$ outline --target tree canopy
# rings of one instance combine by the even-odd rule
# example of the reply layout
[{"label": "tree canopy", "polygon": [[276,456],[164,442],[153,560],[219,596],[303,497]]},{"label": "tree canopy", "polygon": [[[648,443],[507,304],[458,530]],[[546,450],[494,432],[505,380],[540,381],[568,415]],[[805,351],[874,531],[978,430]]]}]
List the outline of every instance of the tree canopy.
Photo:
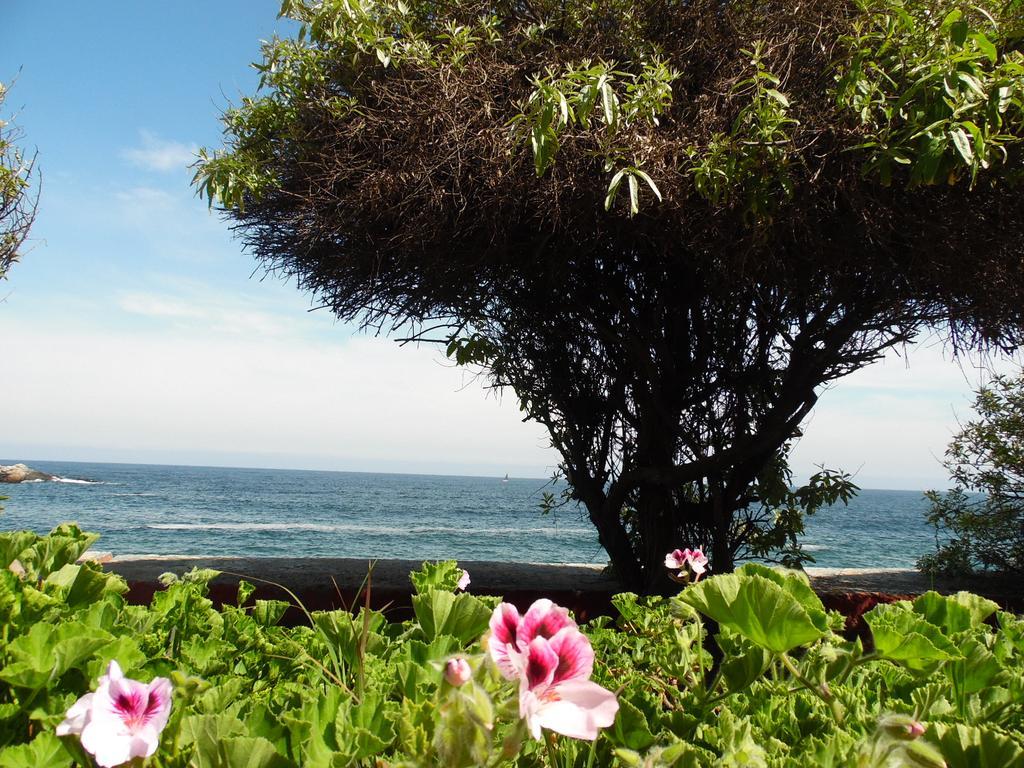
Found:
[{"label": "tree canopy", "polygon": [[[0,279],[4,278],[12,264],[18,260],[21,247],[27,237],[35,216],[36,200],[31,193],[31,178],[34,167],[34,159],[27,158],[17,144],[21,134],[10,122],[0,119]],[[2,110],[7,93],[7,87],[0,82],[0,110]]]},{"label": "tree canopy", "polygon": [[788,487],[787,449],[822,388],[930,327],[944,329],[956,345],[1014,347],[1020,342],[1024,200],[1019,193],[1024,115],[1024,26],[1019,2],[960,5],[943,0],[814,0],[810,3],[647,0],[515,0],[511,2],[371,0],[285,0],[281,13],[299,22],[298,36],[265,44],[261,90],[225,113],[225,148],[204,154],[195,178],[200,191],[224,207],[242,241],[268,269],[290,276],[340,317],[414,338],[445,341],[458,361],[482,365],[496,385],[513,387],[527,416],[547,426],[575,499],[583,502],[624,581],[639,589],[657,584],[665,551],[677,545],[711,547],[713,568],[729,569],[737,558],[794,548],[800,510],[842,497],[850,488],[827,472],[794,491]]}]

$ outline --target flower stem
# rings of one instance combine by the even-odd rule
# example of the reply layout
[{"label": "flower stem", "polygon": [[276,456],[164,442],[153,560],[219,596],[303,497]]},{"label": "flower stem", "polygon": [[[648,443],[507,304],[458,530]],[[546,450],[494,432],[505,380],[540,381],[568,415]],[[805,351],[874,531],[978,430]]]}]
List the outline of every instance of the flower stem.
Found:
[{"label": "flower stem", "polygon": [[780,653],[779,658],[783,664],[793,677],[804,687],[819,698],[829,706],[837,723],[841,725],[844,721],[844,713],[842,705],[832,694],[822,687],[814,684],[801,674],[796,666],[786,653]]},{"label": "flower stem", "polygon": [[555,754],[554,735],[549,731],[544,731],[547,752],[551,768],[557,768]]}]

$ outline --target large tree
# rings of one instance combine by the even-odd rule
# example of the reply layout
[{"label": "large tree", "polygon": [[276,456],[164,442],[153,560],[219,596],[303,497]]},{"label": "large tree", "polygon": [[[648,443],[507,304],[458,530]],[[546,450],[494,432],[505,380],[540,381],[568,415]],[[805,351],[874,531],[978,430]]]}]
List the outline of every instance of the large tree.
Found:
[{"label": "large tree", "polygon": [[204,155],[195,179],[201,191],[223,207],[243,241],[268,269],[291,276],[340,317],[410,338],[445,341],[459,361],[481,365],[495,385],[513,388],[527,416],[547,426],[574,499],[583,503],[624,583],[636,589],[660,589],[665,551],[681,545],[709,547],[714,568],[727,571],[738,558],[792,548],[801,510],[846,492],[842,478],[826,472],[795,492],[788,487],[787,450],[823,388],[929,328],[942,330],[957,346],[1015,346],[1020,342],[1024,200],[1018,191],[1024,118],[1024,63],[1019,2],[954,5],[947,0],[814,0],[802,3],[705,0],[431,0],[285,0],[281,13],[299,23],[298,35],[265,44],[260,92],[225,113],[226,147]]},{"label": "large tree", "polygon": [[[35,217],[37,197],[31,193],[34,158],[28,158],[19,147],[20,132],[13,124],[0,118],[0,280],[5,277],[11,265],[18,260],[20,252]],[[2,115],[8,88],[0,82],[0,115]]]}]

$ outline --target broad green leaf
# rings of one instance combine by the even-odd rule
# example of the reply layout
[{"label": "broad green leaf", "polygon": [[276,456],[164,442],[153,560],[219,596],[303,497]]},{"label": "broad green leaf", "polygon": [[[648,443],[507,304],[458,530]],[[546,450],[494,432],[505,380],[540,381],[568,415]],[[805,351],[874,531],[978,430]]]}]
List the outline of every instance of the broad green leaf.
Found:
[{"label": "broad green leaf", "polygon": [[12,661],[0,671],[0,678],[15,687],[37,690],[44,687],[87,659],[113,639],[109,633],[77,622],[69,622],[56,625],[36,623],[27,634],[18,637],[9,644],[7,649]]},{"label": "broad green leaf", "polygon": [[0,569],[8,569],[12,562],[28,547],[35,543],[40,538],[36,533],[29,531],[13,531],[0,533]]},{"label": "broad green leaf", "polygon": [[279,753],[271,742],[261,737],[235,736],[223,740],[218,746],[218,756],[221,761],[217,764],[217,768],[296,768],[295,764]]},{"label": "broad green leaf", "polygon": [[107,574],[88,564],[68,564],[48,575],[43,585],[57,588],[64,596],[65,603],[72,607],[94,603],[107,591],[122,594],[128,590],[128,584],[116,574]]},{"label": "broad green leaf", "polygon": [[930,591],[918,597],[913,603],[913,610],[948,635],[954,634],[980,625],[1000,608],[993,601],[965,592],[960,592],[953,596],[943,596],[936,592]]},{"label": "broad green leaf", "polygon": [[932,669],[939,662],[961,657],[959,651],[942,633],[939,628],[911,610],[907,604],[880,604],[864,615],[864,619],[871,629],[876,650],[882,657],[898,662],[912,670],[921,671]]},{"label": "broad green leaf", "polygon": [[761,646],[748,647],[745,652],[738,655],[729,655],[723,662],[721,668],[722,678],[725,682],[727,689],[730,693],[737,693],[747,688],[762,676],[772,660],[772,655]]},{"label": "broad green leaf", "polygon": [[823,637],[824,632],[818,628],[798,600],[773,581],[763,576],[733,573],[718,575],[688,587],[679,598],[715,621],[738,632],[756,644],[776,653],[783,653]]},{"label": "broad green leaf", "polygon": [[279,753],[271,742],[264,738],[246,735],[246,726],[233,715],[191,715],[182,720],[181,739],[184,745],[194,745],[193,757],[189,764],[190,768],[294,768],[294,764]]},{"label": "broad green leaf", "polygon": [[188,715],[181,721],[180,738],[183,745],[194,745],[194,752],[191,763],[193,768],[222,768],[223,762],[218,746],[230,737],[245,734],[245,726],[238,718],[230,714],[208,714],[206,715]]},{"label": "broad green leaf", "polygon": [[395,740],[395,730],[394,723],[397,718],[398,705],[384,701],[379,694],[370,693],[356,706],[347,701],[339,706],[335,721],[335,731],[339,750],[344,752],[352,761],[358,761],[381,753]]},{"label": "broad green leaf", "polygon": [[269,627],[276,626],[281,620],[290,606],[289,602],[278,600],[269,600],[257,599],[252,610],[252,616],[256,623],[264,627]]},{"label": "broad green leaf", "polygon": [[1005,680],[1005,673],[1003,667],[995,656],[977,640],[972,639],[957,645],[964,658],[949,662],[943,670],[956,690],[963,694],[973,694]]},{"label": "broad green leaf", "polygon": [[938,746],[949,768],[1022,768],[1024,764],[1024,751],[1018,743],[1008,735],[990,728],[961,724],[934,723],[929,730],[934,732]]},{"label": "broad green leaf", "polygon": [[454,592],[457,590],[459,581],[463,574],[463,570],[455,560],[424,562],[420,569],[410,573],[410,578],[416,594],[424,594],[432,590],[438,590]]},{"label": "broad green leaf", "polygon": [[785,591],[796,599],[807,612],[816,627],[823,632],[827,632],[829,628],[828,616],[824,606],[817,594],[812,588],[808,576],[803,571],[776,567],[771,567],[757,563],[747,563],[737,569],[737,573],[761,576],[775,582]]},{"label": "broad green leaf", "polygon": [[983,55],[994,65],[998,59],[998,54],[996,46],[992,43],[986,35],[980,32],[972,32],[970,37]]},{"label": "broad green leaf", "polygon": [[655,742],[655,737],[651,731],[646,718],[640,710],[626,699],[619,697],[619,708],[612,727],[605,732],[612,744],[618,747],[622,747],[632,750],[645,750]]},{"label": "broad green leaf", "polygon": [[74,759],[72,755],[58,737],[51,733],[45,731],[40,733],[29,743],[16,746],[5,747],[0,752],[0,768],[67,768],[72,765]]},{"label": "broad green leaf", "polygon": [[383,643],[378,631],[386,620],[380,612],[371,610],[367,615],[364,607],[356,617],[347,611],[314,612],[312,616],[315,626],[323,633],[325,641],[340,654],[341,658],[350,666],[356,666],[359,662],[360,646],[363,640],[363,633],[366,632],[366,640],[363,653],[374,653]]},{"label": "broad green leaf", "polygon": [[451,635],[462,643],[467,644],[479,638],[488,628],[491,611],[486,605],[472,595],[464,593],[455,595],[450,592],[434,591],[413,597],[413,609],[425,637],[428,642],[440,635]]}]

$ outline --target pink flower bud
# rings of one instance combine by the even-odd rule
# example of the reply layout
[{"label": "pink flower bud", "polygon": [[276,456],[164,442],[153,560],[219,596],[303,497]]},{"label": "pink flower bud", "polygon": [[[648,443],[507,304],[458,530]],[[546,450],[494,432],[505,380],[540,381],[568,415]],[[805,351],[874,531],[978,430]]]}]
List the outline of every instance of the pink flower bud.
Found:
[{"label": "pink flower bud", "polygon": [[470,574],[464,569],[463,569],[459,580],[457,586],[460,591],[464,591],[468,587],[470,583]]},{"label": "pink flower bud", "polygon": [[454,657],[447,662],[444,673],[445,678],[448,683],[455,687],[460,687],[470,680],[472,676],[472,671],[466,659],[462,657]]},{"label": "pink flower bud", "polygon": [[880,728],[890,736],[897,739],[907,741],[918,739],[926,730],[924,725],[909,715],[890,713],[883,716],[879,722]]}]

